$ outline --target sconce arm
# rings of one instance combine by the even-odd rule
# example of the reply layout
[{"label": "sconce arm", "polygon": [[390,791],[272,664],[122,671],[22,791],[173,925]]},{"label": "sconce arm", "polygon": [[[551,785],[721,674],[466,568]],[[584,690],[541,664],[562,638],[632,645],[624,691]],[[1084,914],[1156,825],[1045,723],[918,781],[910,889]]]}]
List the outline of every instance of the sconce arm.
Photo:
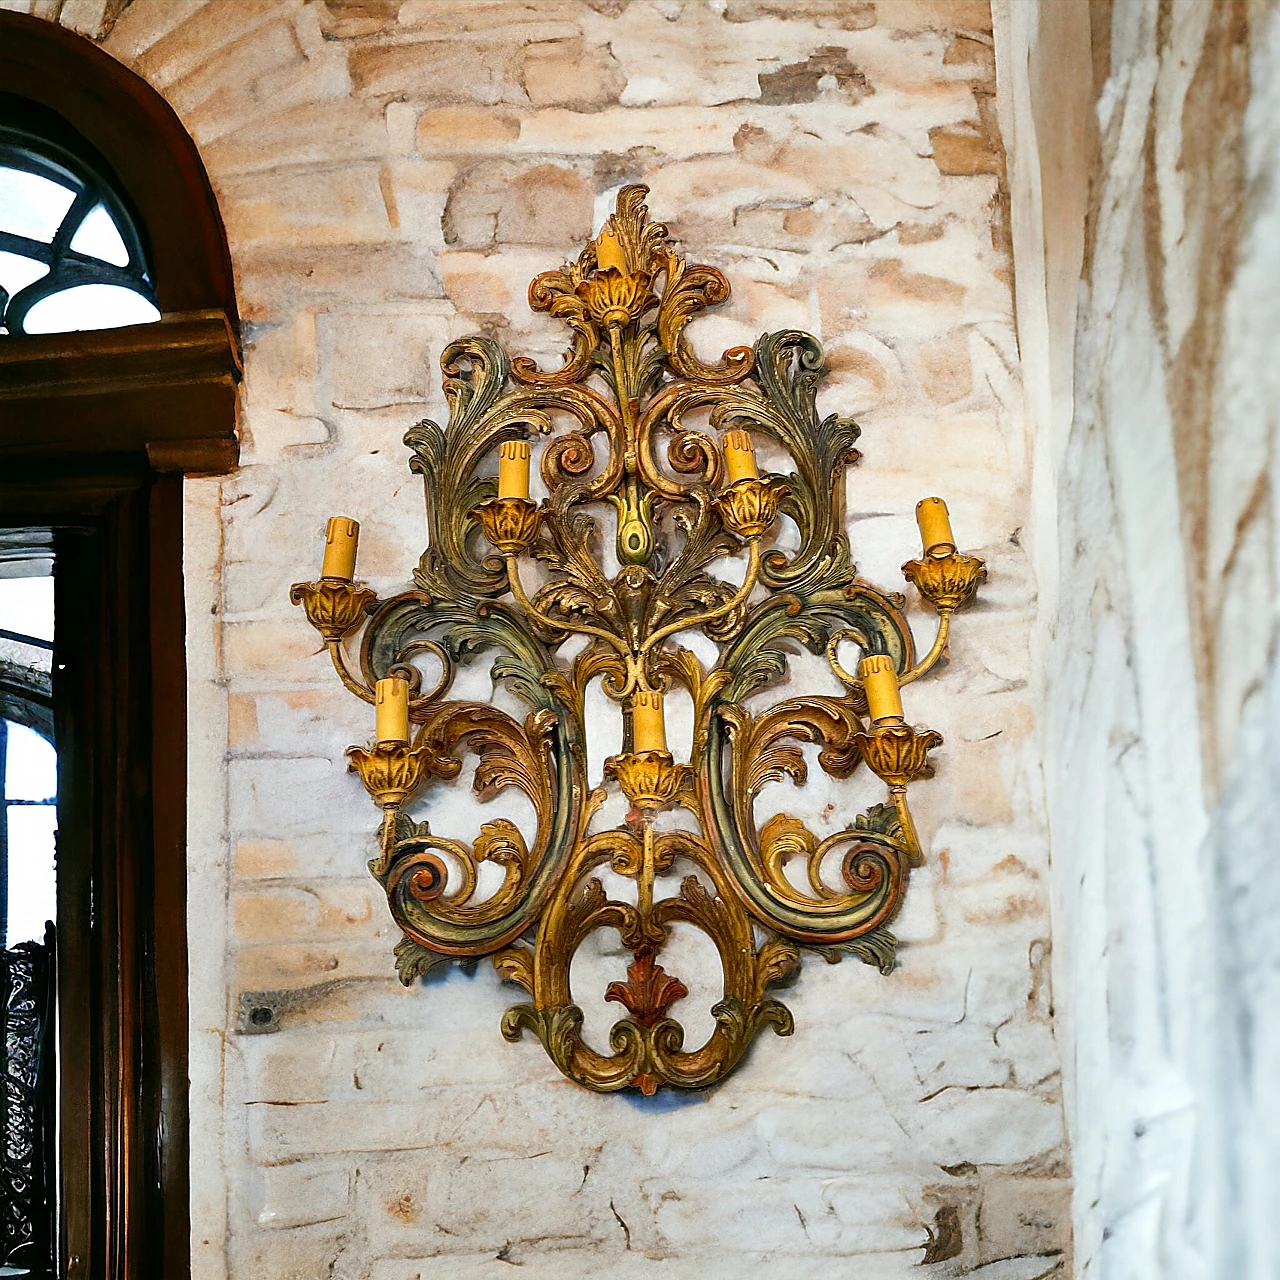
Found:
[{"label": "sconce arm", "polygon": [[949,641],[949,634],[952,610],[945,608],[938,608],[939,619],[935,639],[929,651],[912,667],[898,677],[899,686],[910,683],[928,673],[947,652]]},{"label": "sconce arm", "polygon": [[508,554],[504,557],[510,586],[515,599],[526,613],[550,629],[582,634],[601,639],[608,643],[626,659],[631,659],[630,649],[613,633],[603,628],[551,617],[537,608],[524,590],[519,577],[518,559],[515,555]]},{"label": "sconce arm", "polygon": [[705,625],[729,613],[745,601],[756,584],[761,566],[760,537],[753,537],[748,540],[749,560],[743,584],[730,600],[708,611],[665,625],[648,637],[640,648],[639,654],[641,658],[664,639],[681,631]]},{"label": "sconce arm", "polygon": [[352,675],[343,656],[340,640],[328,639],[326,643],[335,669],[345,687],[352,693],[370,705],[375,703],[375,693],[361,680]]},{"label": "sconce arm", "polygon": [[985,563],[981,558],[954,550],[944,556],[927,552],[920,559],[909,561],[902,566],[904,576],[939,613],[939,625],[933,646],[923,659],[907,672],[898,677],[900,685],[908,683],[927,673],[947,651],[951,613],[970,600],[987,575]]},{"label": "sconce arm", "polygon": [[913,866],[921,866],[925,860],[915,823],[907,801],[907,786],[891,786],[890,791],[900,824],[903,845]]}]

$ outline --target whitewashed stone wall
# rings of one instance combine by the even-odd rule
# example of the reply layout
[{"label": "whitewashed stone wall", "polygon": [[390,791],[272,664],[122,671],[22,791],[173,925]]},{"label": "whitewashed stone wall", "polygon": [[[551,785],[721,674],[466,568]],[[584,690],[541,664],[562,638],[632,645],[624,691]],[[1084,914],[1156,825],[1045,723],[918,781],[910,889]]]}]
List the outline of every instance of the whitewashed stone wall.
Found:
[{"label": "whitewashed stone wall", "polygon": [[[1028,511],[1028,464],[996,131],[991,23],[985,0],[620,0],[436,3],[432,0],[136,0],[128,6],[69,0],[32,6],[87,33],[167,95],[200,146],[227,224],[246,331],[242,470],[226,480],[189,482],[187,542],[191,705],[192,1198],[194,1275],[358,1280],[524,1276],[906,1278],[927,1255],[941,1273],[1018,1280],[1067,1274],[1069,1175],[1052,1019],[1046,851],[1033,709],[1027,695],[1034,588],[1019,535]],[[798,1023],[793,1039],[765,1039],[733,1078],[710,1094],[649,1102],[592,1096],[563,1081],[535,1043],[504,1044],[497,1023],[512,995],[486,966],[404,991],[392,974],[393,927],[365,866],[375,815],[341,755],[371,730],[363,707],[343,692],[286,590],[316,569],[324,517],[340,511],[362,520],[361,574],[384,594],[403,588],[425,538],[420,492],[399,439],[416,419],[443,413],[435,360],[449,338],[479,329],[548,360],[564,337],[524,305],[527,279],[578,248],[626,181],[648,182],[651,206],[696,259],[723,267],[737,288],[733,303],[694,338],[707,351],[791,325],[820,335],[833,371],[824,404],[860,418],[865,459],[850,480],[851,533],[864,573],[891,588],[916,544],[911,508],[927,492],[947,496],[962,543],[988,558],[992,583],[960,623],[946,673],[910,689],[910,715],[947,735],[937,780],[917,789],[928,864],[914,877],[897,973],[811,963],[787,998]],[[819,789],[773,797],[824,831],[845,825],[854,792]],[[244,996],[285,991],[275,1034],[247,1034]],[[431,805],[439,829],[477,816],[466,795]]]},{"label": "whitewashed stone wall", "polygon": [[[1039,342],[1035,503],[1029,529],[1043,591],[1037,646],[1055,891],[1058,992],[1075,1178],[1075,1252],[1078,1275],[1103,1280],[1268,1280],[1280,1273],[1275,1217],[1280,1207],[1280,1140],[1272,1097],[1280,1070],[1277,821],[1277,582],[1276,445],[1280,406],[1276,359],[1280,29],[1274,4],[1136,1],[1093,9],[1093,28],[1015,1],[1002,5],[1002,120],[1017,142],[1011,149],[1016,234],[1019,330]],[[1088,207],[1067,210],[1054,191],[1092,192]],[[1044,244],[1038,280],[1023,244]]]}]

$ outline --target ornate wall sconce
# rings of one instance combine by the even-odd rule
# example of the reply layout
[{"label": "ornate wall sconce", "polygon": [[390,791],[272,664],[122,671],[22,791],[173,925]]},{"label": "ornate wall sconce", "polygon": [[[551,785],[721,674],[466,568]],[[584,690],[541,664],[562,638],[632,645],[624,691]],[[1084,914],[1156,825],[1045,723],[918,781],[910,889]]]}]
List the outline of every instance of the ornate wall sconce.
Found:
[{"label": "ornate wall sconce", "polygon": [[[358,526],[343,517],[330,521],[321,579],[291,589],[324,639],[342,683],[378,711],[375,742],[348,750],[350,763],[383,813],[379,856],[369,864],[404,935],[394,951],[403,983],[448,960],[486,956],[529,996],[502,1019],[507,1040],[531,1030],[566,1077],[595,1090],[707,1087],[728,1074],[762,1026],[789,1035],[793,1016],[769,991],[798,973],[802,949],[835,961],[847,952],[890,973],[896,946],[889,928],[922,855],[907,801],[908,784],[933,772],[928,757],[941,735],[905,723],[899,689],[928,672],[946,651],[950,619],[986,576],[982,560],[957,552],[943,501],[929,497],[916,508],[925,550],[903,573],[938,613],[937,638],[918,662],[901,599],[858,578],[844,526],[845,467],[858,458],[852,419],[816,416],[815,391],[825,369],[819,342],[798,330],[769,334],[706,365],[691,350],[683,331],[697,313],[730,297],[727,280],[713,267],[687,264],[648,213],[640,186],[624,188],[605,230],[574,261],[531,282],[530,306],[564,320],[574,332],[563,366],[548,373],[481,336],[454,341],[441,356],[450,423],[421,422],[405,436],[425,485],[429,541],[408,591],[384,601],[353,581]],[[864,763],[886,784],[889,798],[824,840],[784,813],[757,825],[754,800],[768,781],[806,782],[802,743],[819,744],[822,769],[843,779]],[[410,818],[405,804],[433,781],[459,777],[464,751],[476,755],[475,791],[487,801],[514,787],[532,802],[537,829],[525,833],[504,816],[485,823],[471,845]],[[717,946],[724,979],[709,1041],[690,1051],[670,1008],[688,993],[657,961],[674,924],[702,929]],[[575,951],[597,929],[615,929],[634,959],[604,997],[625,1007],[602,1054],[585,1043],[568,976]],[[491,674],[528,708],[522,721],[488,703],[448,700],[457,665],[490,648],[499,652]],[[588,778],[588,688],[595,680],[622,709],[622,750],[604,763],[604,779]],[[826,658],[845,690],[840,696],[790,696],[763,707],[760,696],[785,679],[796,644]],[[664,697],[676,685],[688,692],[695,721],[688,760],[677,759],[665,737]],[[782,447],[794,468],[787,474],[759,474],[756,439]],[[632,807],[619,827],[600,829],[596,819],[615,784]],[[604,866],[636,882],[635,902],[610,899],[597,873]],[[612,505],[616,530],[610,564],[591,510]],[[542,436],[543,502],[530,499],[531,439]],[[715,563],[746,553],[741,585],[710,574]],[[719,653],[709,668],[679,638],[698,631]],[[477,892],[483,862],[502,868],[501,886],[486,898]],[[865,655],[852,673],[839,660],[845,641]],[[415,660],[429,656],[441,671],[429,689]],[[345,642],[368,618],[356,661]],[[781,516],[799,533],[782,546]],[[480,473],[497,451],[498,476]]]}]

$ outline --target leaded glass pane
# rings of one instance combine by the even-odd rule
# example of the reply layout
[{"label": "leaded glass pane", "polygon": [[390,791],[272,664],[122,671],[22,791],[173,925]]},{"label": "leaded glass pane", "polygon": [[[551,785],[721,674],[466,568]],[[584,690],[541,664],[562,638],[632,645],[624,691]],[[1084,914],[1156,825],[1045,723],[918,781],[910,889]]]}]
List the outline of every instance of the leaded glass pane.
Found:
[{"label": "leaded glass pane", "polygon": [[129,262],[129,254],[115,222],[104,206],[99,204],[88,213],[71,239],[70,249],[124,268]]},{"label": "leaded glass pane", "polygon": [[160,313],[153,303],[135,291],[120,286],[104,284],[86,284],[72,287],[46,297],[32,306],[25,319],[24,332],[32,334],[104,329],[154,322],[160,318]]},{"label": "leaded glass pane", "polygon": [[48,243],[52,240],[75,200],[76,192],[37,174],[3,166],[0,170],[0,231]]},{"label": "leaded glass pane", "polygon": [[124,198],[79,150],[73,154],[67,147],[27,131],[20,116],[15,123],[0,118],[0,333],[11,336],[121,327],[160,320],[140,232],[130,219]]}]

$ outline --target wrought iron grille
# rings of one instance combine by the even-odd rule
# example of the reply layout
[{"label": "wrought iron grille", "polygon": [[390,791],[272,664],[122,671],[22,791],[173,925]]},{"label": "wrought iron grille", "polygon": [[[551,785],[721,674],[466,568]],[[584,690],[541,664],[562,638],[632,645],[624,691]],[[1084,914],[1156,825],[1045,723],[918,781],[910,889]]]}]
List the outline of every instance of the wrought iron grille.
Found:
[{"label": "wrought iron grille", "polygon": [[0,1033],[4,1056],[0,1084],[0,1269],[0,1274],[24,1274],[42,1280],[55,1274],[54,1230],[53,1145],[55,1128],[53,1059],[54,939],[51,925],[43,943],[27,942],[0,953]]}]

